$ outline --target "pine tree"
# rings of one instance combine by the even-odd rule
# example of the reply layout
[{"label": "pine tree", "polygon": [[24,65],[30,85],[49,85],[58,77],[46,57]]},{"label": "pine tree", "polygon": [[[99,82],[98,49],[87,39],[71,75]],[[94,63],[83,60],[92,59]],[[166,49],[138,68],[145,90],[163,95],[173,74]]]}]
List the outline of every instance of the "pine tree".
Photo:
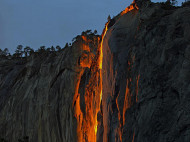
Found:
[{"label": "pine tree", "polygon": [[13,56],[18,57],[22,57],[23,51],[22,50],[23,46],[22,45],[18,45],[16,50],[15,53],[14,55],[13,53]]},{"label": "pine tree", "polygon": [[56,49],[57,51],[61,51],[61,47],[60,46],[56,46]]},{"label": "pine tree", "polygon": [[177,0],[172,0],[171,4],[174,6],[177,5]]},{"label": "pine tree", "polygon": [[111,20],[111,16],[109,15],[107,19],[109,22]]},{"label": "pine tree", "polygon": [[32,49],[28,46],[27,45],[24,49],[25,58],[26,56],[27,58],[30,54],[30,52]]}]

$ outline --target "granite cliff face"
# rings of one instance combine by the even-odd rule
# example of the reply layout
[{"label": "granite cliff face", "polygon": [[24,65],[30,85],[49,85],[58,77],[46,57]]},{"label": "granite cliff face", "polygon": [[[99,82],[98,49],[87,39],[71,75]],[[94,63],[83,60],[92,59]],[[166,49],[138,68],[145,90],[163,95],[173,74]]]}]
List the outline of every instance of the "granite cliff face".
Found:
[{"label": "granite cliff face", "polygon": [[190,7],[169,10],[164,8],[159,4],[146,3],[140,10],[134,10],[120,17],[109,29],[104,40],[103,51],[103,82],[102,115],[103,141],[107,141],[112,142],[117,141],[148,142],[152,141],[157,142],[190,141],[189,131],[190,133],[190,99],[190,33]]},{"label": "granite cliff face", "polygon": [[71,47],[65,48],[62,52],[34,55],[27,59],[4,59],[0,60],[0,137],[4,138],[11,142],[14,142],[23,137],[28,136],[30,142],[73,142],[77,141],[94,142],[124,142],[128,141],[135,142],[188,142],[190,139],[190,7],[172,8],[167,8],[161,4],[156,4],[149,2],[136,1],[127,9],[112,19],[107,23],[101,39],[99,36],[79,36]]},{"label": "granite cliff face", "polygon": [[34,55],[27,59],[5,59],[0,61],[0,113],[0,137],[5,139],[11,142],[15,142],[24,137],[29,137],[30,142],[60,142],[64,141],[66,142],[77,141],[77,123],[73,109],[73,100],[78,79],[84,70],[88,70],[88,66],[93,59],[97,49],[98,37],[94,36],[90,41],[92,40],[88,47],[82,37],[80,37],[73,43],[72,47],[68,47],[61,52],[53,53],[43,53],[38,55]]}]

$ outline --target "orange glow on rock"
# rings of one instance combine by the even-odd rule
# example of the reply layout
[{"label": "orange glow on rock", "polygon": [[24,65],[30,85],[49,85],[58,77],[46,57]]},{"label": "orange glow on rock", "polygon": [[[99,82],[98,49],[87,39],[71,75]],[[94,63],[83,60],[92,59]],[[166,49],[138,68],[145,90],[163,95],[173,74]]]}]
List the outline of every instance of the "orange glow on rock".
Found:
[{"label": "orange glow on rock", "polygon": [[118,100],[119,94],[116,99],[116,103],[118,111],[118,116],[119,124],[118,133],[120,142],[122,141],[122,128],[121,119],[121,115],[119,107],[119,105]]},{"label": "orange glow on rock", "polygon": [[130,108],[131,104],[131,96],[129,90],[129,82],[127,79],[127,84],[126,88],[125,97],[123,109],[123,127],[125,124],[125,113],[128,108]]},{"label": "orange glow on rock", "polygon": [[[98,112],[100,111],[100,107],[102,99],[102,73],[103,51],[103,45],[104,39],[108,30],[109,20],[105,25],[105,27],[101,36],[101,42],[99,38],[98,40],[99,44],[96,55],[95,55],[91,53],[90,44],[91,40],[89,40],[87,36],[82,36],[82,40],[83,40],[81,47],[83,51],[84,51],[80,57],[79,62],[80,62],[79,66],[83,68],[79,75],[79,76],[76,81],[77,81],[74,98],[73,101],[73,106],[75,115],[77,122],[77,141],[80,142],[96,142],[96,137],[98,129],[98,123],[99,123],[97,119]],[[130,78],[127,82],[124,104],[123,108],[123,112],[119,110],[118,97],[116,100],[117,105],[118,109],[119,129],[119,141],[122,141],[122,137],[123,127],[125,123],[125,113],[127,109],[131,106],[131,95],[129,89],[129,82],[133,81]],[[79,88],[81,81],[81,77],[82,77],[85,70],[85,68],[90,68],[90,73],[88,81],[84,88],[84,94],[79,94]],[[138,8],[134,2],[121,13],[121,15],[122,15],[134,9],[138,9]],[[138,87],[138,83],[137,81],[137,85]]]},{"label": "orange glow on rock", "polygon": [[136,91],[136,102],[138,102],[138,89],[140,76],[139,74],[137,78]]},{"label": "orange glow on rock", "polygon": [[123,15],[129,12],[130,11],[132,11],[134,9],[139,9],[135,2],[135,0],[134,0],[130,6],[128,7],[123,11],[122,11],[120,15],[122,16]]},{"label": "orange glow on rock", "polygon": [[73,106],[75,110],[75,117],[77,120],[77,133],[78,141],[81,142],[83,141],[82,127],[83,115],[82,110],[81,112],[80,101],[80,94],[78,94],[79,87],[80,83],[80,79],[77,79],[77,85],[76,83],[75,93],[73,101]]},{"label": "orange glow on rock", "polygon": [[94,53],[93,55],[90,51],[89,43],[92,41],[85,36],[82,36],[83,41],[81,47],[82,45],[82,51],[86,51],[84,52],[83,52],[80,58],[80,66],[85,68],[86,67],[90,68],[91,65],[94,58]]},{"label": "orange glow on rock", "polygon": [[[96,142],[96,137],[98,125],[97,117],[98,113],[100,110],[100,106],[102,98],[102,70],[103,50],[102,52],[103,44],[103,40],[105,36],[108,29],[108,24],[110,23],[106,23],[106,26],[104,30],[102,35],[102,39],[99,47],[98,47],[96,56],[94,58],[88,57],[90,56],[86,54],[82,54],[80,61],[80,66],[82,67],[86,67],[90,68],[90,77],[88,83],[85,87],[84,101],[85,105],[85,111],[84,113],[81,109],[81,105],[80,95],[78,92],[80,84],[80,80],[78,80],[76,89],[75,90],[75,94],[73,102],[74,102],[75,116],[77,120],[77,132],[78,142]],[[90,48],[88,43],[90,42],[87,37],[83,36],[82,37],[83,41],[85,42],[82,46],[82,50],[90,52]],[[81,73],[80,78],[82,75]]]},{"label": "orange glow on rock", "polygon": [[135,131],[133,134],[133,137],[132,142],[134,142],[135,135]]},{"label": "orange glow on rock", "polygon": [[89,40],[86,36],[82,36],[82,38],[84,42],[82,46],[83,46],[83,49],[82,50],[90,52],[89,42],[90,44],[91,40]]}]

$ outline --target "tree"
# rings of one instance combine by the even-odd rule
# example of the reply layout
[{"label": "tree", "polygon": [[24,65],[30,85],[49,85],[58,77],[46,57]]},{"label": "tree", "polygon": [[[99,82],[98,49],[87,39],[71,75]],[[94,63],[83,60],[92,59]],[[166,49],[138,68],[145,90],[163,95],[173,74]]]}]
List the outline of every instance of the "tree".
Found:
[{"label": "tree", "polygon": [[4,56],[8,56],[10,54],[8,49],[6,47],[3,51]]},{"label": "tree", "polygon": [[97,34],[97,30],[94,30],[94,34],[96,35]]},{"label": "tree", "polygon": [[88,35],[92,33],[92,31],[91,30],[87,30],[84,32]]},{"label": "tree", "polygon": [[23,47],[22,45],[18,45],[17,48],[17,50],[21,52]]},{"label": "tree", "polygon": [[169,4],[173,6],[177,5],[177,0],[167,0],[166,3],[167,4]]},{"label": "tree", "polygon": [[171,0],[168,0],[164,3],[168,6],[171,6]]},{"label": "tree", "polygon": [[70,47],[69,46],[69,44],[67,42],[65,46],[64,48]]},{"label": "tree", "polygon": [[182,5],[183,7],[190,6],[190,0],[185,0],[185,2],[182,2]]},{"label": "tree", "polygon": [[29,56],[31,56],[34,52],[34,51],[31,47],[31,50],[29,52]]},{"label": "tree", "polygon": [[45,52],[46,51],[46,47],[45,46],[41,46],[37,51],[41,53]]},{"label": "tree", "polygon": [[4,55],[3,54],[3,52],[1,48],[0,50],[0,56]]},{"label": "tree", "polygon": [[51,48],[48,47],[46,50],[46,51],[51,52]]},{"label": "tree", "polygon": [[22,57],[23,51],[22,50],[23,46],[22,45],[18,45],[16,50],[15,53],[14,55],[13,53],[13,56],[18,57]]},{"label": "tree", "polygon": [[109,15],[107,19],[109,22],[111,20],[111,16]]},{"label": "tree", "polygon": [[177,0],[172,0],[171,4],[174,6],[177,5]]},{"label": "tree", "polygon": [[30,53],[32,49],[28,46],[27,45],[24,49],[24,51],[25,57],[31,56],[30,55]]},{"label": "tree", "polygon": [[57,51],[61,51],[61,47],[60,46],[56,46],[56,49]]},{"label": "tree", "polygon": [[87,31],[83,31],[81,35],[84,36],[86,36],[92,34],[92,30],[85,30]]},{"label": "tree", "polygon": [[54,46],[51,46],[51,51],[53,51],[54,53],[55,49]]},{"label": "tree", "polygon": [[10,55],[9,50],[6,48],[3,50],[0,49],[0,55],[1,57],[5,57],[9,55]]}]

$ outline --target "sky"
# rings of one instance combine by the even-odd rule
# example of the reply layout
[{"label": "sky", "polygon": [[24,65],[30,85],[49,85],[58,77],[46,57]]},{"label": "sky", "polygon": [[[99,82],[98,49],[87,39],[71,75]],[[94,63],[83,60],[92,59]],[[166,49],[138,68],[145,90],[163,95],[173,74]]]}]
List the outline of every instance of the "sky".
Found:
[{"label": "sky", "polygon": [[[72,42],[72,39],[86,30],[91,29],[92,31],[97,30],[99,34],[101,34],[109,14],[112,17],[119,13],[132,3],[133,0],[0,0],[0,49],[8,48],[11,53],[13,53],[18,45],[29,46],[34,49],[38,49],[40,46],[44,46],[49,47],[58,45],[62,47],[68,42]],[[152,0],[154,2],[163,1],[165,0]],[[180,4],[183,0],[179,0]]]}]

